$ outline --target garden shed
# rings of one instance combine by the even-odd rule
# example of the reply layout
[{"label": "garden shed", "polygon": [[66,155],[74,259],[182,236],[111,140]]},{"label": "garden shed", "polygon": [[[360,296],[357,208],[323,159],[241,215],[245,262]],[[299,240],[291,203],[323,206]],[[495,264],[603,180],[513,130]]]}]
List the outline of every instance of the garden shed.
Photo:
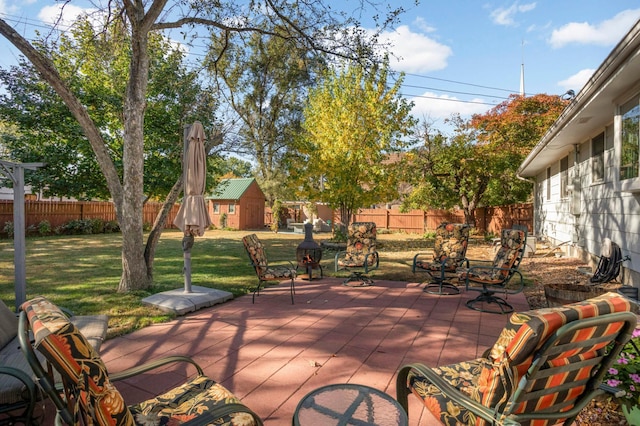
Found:
[{"label": "garden shed", "polygon": [[219,228],[231,228],[240,230],[259,229],[264,228],[265,199],[265,195],[254,178],[234,178],[232,179],[223,179],[211,195],[207,196],[209,211],[211,219],[214,225]]}]

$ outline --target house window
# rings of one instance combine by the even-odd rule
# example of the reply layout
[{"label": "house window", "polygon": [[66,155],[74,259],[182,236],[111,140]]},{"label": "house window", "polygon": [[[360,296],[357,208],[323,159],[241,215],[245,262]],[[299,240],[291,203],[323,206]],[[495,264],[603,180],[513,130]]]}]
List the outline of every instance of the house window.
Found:
[{"label": "house window", "polygon": [[639,173],[639,152],[640,132],[639,128],[640,118],[640,97],[636,95],[633,99],[622,106],[620,111],[622,120],[621,137],[620,180],[624,180],[638,177]]},{"label": "house window", "polygon": [[568,195],[568,155],[560,160],[560,194],[561,198],[566,198]]},{"label": "house window", "polygon": [[228,212],[231,214],[235,214],[235,206],[236,208],[235,204],[229,204],[228,208]]},{"label": "house window", "polygon": [[546,200],[550,200],[551,198],[551,169],[549,166],[546,170]]},{"label": "house window", "polygon": [[591,158],[592,178],[592,182],[600,182],[604,181],[604,160],[605,140],[605,136],[604,132],[603,132],[591,140]]},{"label": "house window", "polygon": [[219,214],[220,212],[220,207],[219,203],[214,203],[213,206],[213,213],[215,214]]}]

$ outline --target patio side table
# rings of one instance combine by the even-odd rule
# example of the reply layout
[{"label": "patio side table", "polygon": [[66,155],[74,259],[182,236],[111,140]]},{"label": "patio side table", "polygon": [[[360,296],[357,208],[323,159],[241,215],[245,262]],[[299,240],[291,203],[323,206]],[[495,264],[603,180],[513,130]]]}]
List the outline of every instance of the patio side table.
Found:
[{"label": "patio side table", "polygon": [[369,386],[354,384],[331,384],[317,389],[307,394],[299,403],[293,415],[293,426],[312,426],[316,425],[329,426],[356,425],[369,426],[408,426],[407,414],[397,401],[387,394]]}]

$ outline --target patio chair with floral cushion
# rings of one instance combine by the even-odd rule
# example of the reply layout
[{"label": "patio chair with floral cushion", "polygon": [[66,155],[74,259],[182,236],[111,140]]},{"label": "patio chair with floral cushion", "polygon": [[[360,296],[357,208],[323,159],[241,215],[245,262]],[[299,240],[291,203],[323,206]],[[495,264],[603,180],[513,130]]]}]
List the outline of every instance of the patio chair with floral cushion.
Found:
[{"label": "patio chair with floral cushion", "polygon": [[581,410],[595,397],[612,389],[602,385],[603,379],[625,344],[630,338],[636,324],[636,316],[632,313],[629,301],[619,294],[611,292],[592,299],[558,307],[514,313],[491,349],[478,359],[432,368],[422,364],[410,364],[401,368],[397,377],[397,400],[408,413],[408,396],[411,392],[420,399],[429,411],[445,425],[519,425],[542,426],[559,424],[570,425]]},{"label": "patio chair with floral cushion", "polygon": [[373,280],[365,275],[379,267],[379,257],[376,247],[377,228],[375,222],[353,222],[348,227],[347,245],[345,251],[339,251],[335,256],[335,272],[342,270],[348,270],[352,274],[343,281],[343,285],[358,286],[365,286],[373,284]]},{"label": "patio chair with floral cushion", "polygon": [[459,294],[460,290],[455,284],[447,281],[447,278],[454,276],[458,268],[464,266],[468,267],[469,263],[466,257],[466,253],[468,244],[470,227],[468,224],[443,222],[436,229],[436,234],[432,252],[418,253],[413,258],[412,272],[428,272],[430,279],[423,291],[433,294],[446,295]]},{"label": "patio chair with floral cushion", "polygon": [[[501,244],[490,265],[479,265],[470,260],[470,266],[466,268],[458,268],[458,279],[465,282],[466,289],[480,292],[480,296],[466,302],[466,307],[483,312],[504,314],[513,312],[514,308],[503,298],[495,295],[499,291],[506,296],[521,292],[524,288],[524,282],[522,274],[518,269],[524,255],[527,237],[527,228],[515,225],[510,229],[503,229],[501,233]],[[514,284],[510,282],[514,276],[518,276],[518,282]],[[496,309],[492,309],[495,305]]]},{"label": "patio chair with floral cushion", "polygon": [[289,260],[289,266],[275,265],[269,265],[263,243],[259,239],[256,234],[251,234],[243,237],[243,244],[253,267],[259,280],[258,284],[253,293],[252,299],[252,303],[255,303],[255,297],[260,291],[261,286],[268,281],[276,281],[290,279],[290,291],[292,304],[294,304],[295,285],[294,282],[297,275],[295,266]]},{"label": "patio chair with floral cushion", "polygon": [[[56,424],[131,425],[148,425],[163,426],[187,424],[246,425],[262,425],[261,419],[228,390],[205,375],[199,365],[187,356],[169,356],[111,375],[100,357],[84,336],[58,307],[45,298],[38,297],[22,304],[19,322],[19,335],[20,345],[43,390],[53,402],[57,410]],[[127,405],[114,382],[136,376],[178,362],[191,363],[198,373],[183,384],[156,397],[133,405]],[[58,389],[51,378],[53,370],[61,376],[62,387]],[[36,348],[46,359],[44,365],[36,358]],[[30,339],[30,332],[33,332],[33,344]],[[138,386],[145,381],[138,381]]]}]

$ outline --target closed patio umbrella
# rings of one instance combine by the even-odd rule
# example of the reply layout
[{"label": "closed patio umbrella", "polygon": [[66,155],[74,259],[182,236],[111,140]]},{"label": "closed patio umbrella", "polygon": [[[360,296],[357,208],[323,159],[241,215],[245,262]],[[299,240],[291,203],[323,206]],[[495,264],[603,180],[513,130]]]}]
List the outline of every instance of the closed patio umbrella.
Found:
[{"label": "closed patio umbrella", "polygon": [[176,217],[174,223],[184,234],[183,241],[185,288],[186,293],[191,292],[191,249],[193,245],[195,236],[202,236],[211,223],[204,197],[206,182],[206,155],[204,145],[205,136],[202,124],[196,120],[190,128],[185,141],[185,150],[183,162],[184,184],[184,193],[183,200]]}]

